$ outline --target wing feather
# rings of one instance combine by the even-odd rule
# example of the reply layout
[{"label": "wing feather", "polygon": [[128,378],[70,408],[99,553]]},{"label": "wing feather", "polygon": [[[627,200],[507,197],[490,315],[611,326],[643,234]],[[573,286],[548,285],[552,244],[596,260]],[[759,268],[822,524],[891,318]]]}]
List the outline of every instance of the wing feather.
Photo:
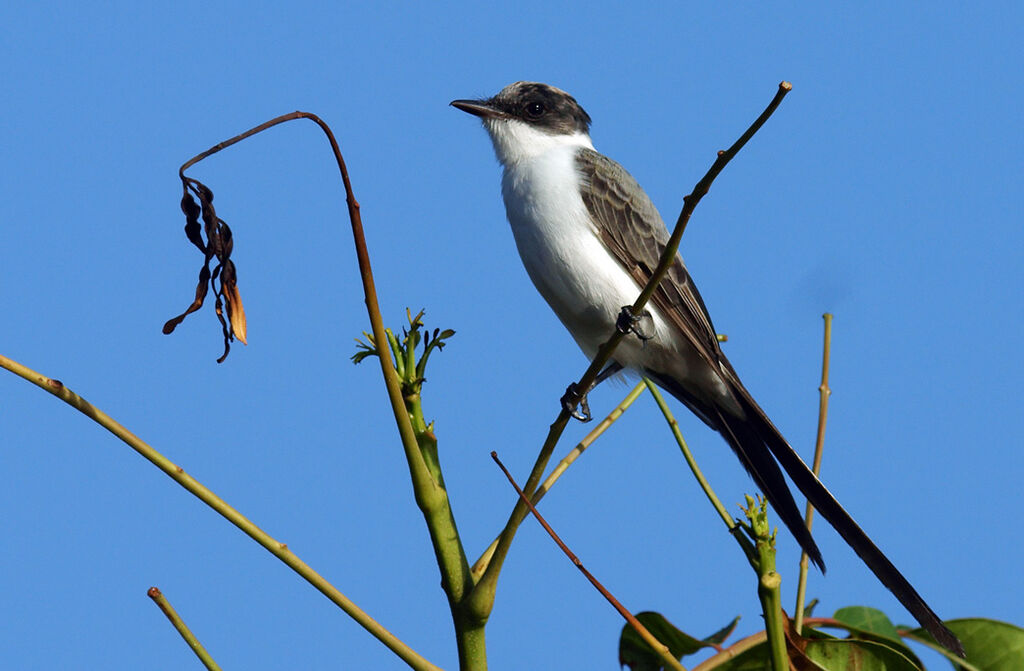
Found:
[{"label": "wing feather", "polygon": [[[646,285],[658,263],[669,237],[669,233],[652,202],[629,173],[617,163],[592,150],[584,149],[577,154],[577,166],[584,181],[590,188],[583,190],[583,200],[597,227],[600,237],[622,266],[641,287]],[[723,358],[712,322],[702,299],[678,253],[666,276],[652,296],[652,302],[678,329],[708,363],[719,370]]]}]

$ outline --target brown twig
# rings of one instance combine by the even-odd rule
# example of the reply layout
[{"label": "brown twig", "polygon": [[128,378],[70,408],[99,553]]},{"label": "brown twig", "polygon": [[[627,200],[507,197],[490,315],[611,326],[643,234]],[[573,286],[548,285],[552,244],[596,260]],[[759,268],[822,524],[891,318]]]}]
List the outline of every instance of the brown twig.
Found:
[{"label": "brown twig", "polygon": [[[822,373],[819,388],[819,410],[814,457],[812,466],[812,470],[816,478],[820,473],[828,410],[829,398],[831,394],[829,381],[832,313],[823,313],[824,324]],[[808,571],[808,556],[806,552],[802,552],[799,564],[799,573],[796,606],[794,620],[794,628],[797,634],[801,635],[804,618],[807,579]],[[812,531],[814,512],[813,506],[809,500],[806,505],[805,522],[808,531]]]},{"label": "brown twig", "polygon": [[667,646],[656,639],[630,611],[623,606],[585,567],[579,559],[568,547],[546,521],[516,482],[513,477],[498,457],[496,452],[492,451],[491,456],[504,474],[517,493],[520,499],[563,552],[597,590],[619,613],[652,649],[656,651],[668,665],[675,669],[683,670],[684,668],[672,654]]}]

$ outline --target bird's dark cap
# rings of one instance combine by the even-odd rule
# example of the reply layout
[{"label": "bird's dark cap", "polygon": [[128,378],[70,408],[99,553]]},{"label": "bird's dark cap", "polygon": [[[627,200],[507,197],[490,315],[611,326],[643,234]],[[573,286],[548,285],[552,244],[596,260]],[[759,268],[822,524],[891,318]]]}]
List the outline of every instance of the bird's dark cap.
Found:
[{"label": "bird's dark cap", "polygon": [[578,133],[589,134],[591,118],[570,94],[558,88],[543,83],[519,81],[509,85],[496,95],[488,99],[466,100],[456,100],[449,103],[458,109],[485,119],[512,119],[520,121],[555,135]]}]

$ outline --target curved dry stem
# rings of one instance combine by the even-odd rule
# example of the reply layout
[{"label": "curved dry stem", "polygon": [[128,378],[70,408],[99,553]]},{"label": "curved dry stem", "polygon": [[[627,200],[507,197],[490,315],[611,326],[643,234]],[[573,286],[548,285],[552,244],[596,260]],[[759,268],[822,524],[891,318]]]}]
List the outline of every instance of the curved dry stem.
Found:
[{"label": "curved dry stem", "polygon": [[[365,300],[373,334],[378,343],[388,342],[380,312],[374,280],[360,214],[360,206],[354,195],[348,170],[336,139],[328,125],[315,114],[299,111],[295,111],[272,119],[216,145],[186,161],[179,169],[179,175],[183,180],[187,179],[184,171],[208,157],[245,139],[279,124],[298,119],[309,119],[319,126],[329,141],[344,185],[346,200]],[[402,397],[399,378],[390,355],[386,348],[381,348],[379,360],[392,409],[409,463],[418,502],[422,507],[430,503],[420,498],[428,499],[433,490],[433,483],[416,443],[415,434]]]},{"label": "curved dry stem", "polygon": [[[768,527],[766,518],[758,518],[753,500],[747,497],[749,525],[741,526],[728,513],[699,468],[684,438],[672,413],[656,385],[647,378],[643,379],[664,416],[691,471],[710,502],[738,543],[758,577],[758,593],[766,623],[765,639],[770,641],[771,649],[771,660],[773,671],[785,671],[785,644],[783,614],[781,608],[780,578],[775,569],[775,557],[774,536]],[[745,529],[755,535],[757,542],[753,546],[745,534]],[[759,499],[761,515],[765,514],[764,501]]]},{"label": "curved dry stem", "polygon": [[[462,604],[473,586],[473,578],[443,483],[435,479],[424,457],[401,390],[401,381],[388,347],[379,346],[378,356],[388,396],[409,468],[415,499],[425,519],[455,624],[460,660],[465,668],[484,669],[486,665],[482,620],[465,614]],[[297,111],[268,121],[215,146],[191,159],[181,166],[179,173],[182,178],[186,169],[207,157],[244,139],[278,124],[297,119],[309,119],[318,125],[329,140],[343,183],[367,312],[375,342],[382,344],[388,341],[380,310],[358,202],[355,197],[347,168],[336,139],[329,126],[315,114]]]},{"label": "curved dry stem", "polygon": [[209,489],[187,474],[184,469],[172,462],[108,415],[65,386],[58,380],[47,377],[0,354],[0,366],[47,391],[82,413],[113,434],[175,481],[258,543],[297,573],[414,669],[426,671],[439,671],[439,667],[430,663],[368,615],[330,583],[289,550],[286,544],[276,540]]}]

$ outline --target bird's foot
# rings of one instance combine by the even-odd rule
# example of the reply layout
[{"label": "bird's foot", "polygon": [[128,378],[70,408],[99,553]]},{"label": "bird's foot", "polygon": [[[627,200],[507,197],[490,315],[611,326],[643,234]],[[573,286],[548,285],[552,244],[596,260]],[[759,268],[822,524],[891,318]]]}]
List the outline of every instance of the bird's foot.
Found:
[{"label": "bird's foot", "polygon": [[591,421],[592,418],[586,393],[580,393],[577,383],[571,383],[560,400],[563,409],[569,413],[574,418],[585,423]]},{"label": "bird's foot", "polygon": [[640,316],[634,315],[631,306],[623,306],[617,319],[615,328],[624,334],[634,333],[640,340],[645,342],[653,338],[653,335],[647,333],[640,325],[641,321],[646,320],[651,321],[651,316],[649,311],[645,310]]}]

